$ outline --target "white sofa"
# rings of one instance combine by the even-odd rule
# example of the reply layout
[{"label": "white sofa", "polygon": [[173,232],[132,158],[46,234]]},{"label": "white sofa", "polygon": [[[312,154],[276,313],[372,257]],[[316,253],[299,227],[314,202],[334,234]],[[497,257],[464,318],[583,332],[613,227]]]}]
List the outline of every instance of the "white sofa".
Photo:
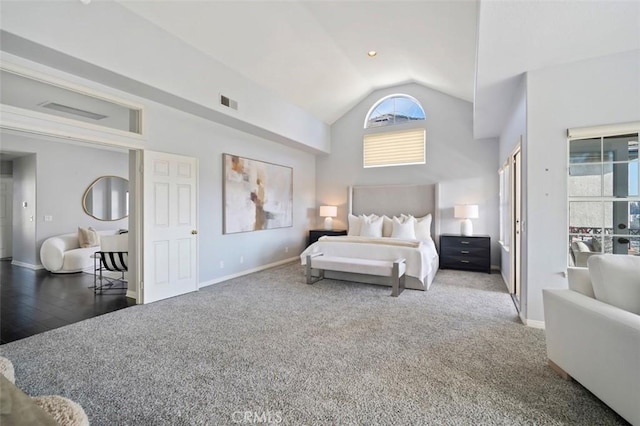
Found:
[{"label": "white sofa", "polygon": [[[73,273],[92,269],[94,265],[94,260],[91,256],[96,252],[101,250],[100,246],[84,248],[80,248],[77,232],[57,236],[46,239],[41,246],[40,253],[41,262],[45,269],[54,273]],[[119,230],[108,230],[106,231],[97,231],[100,237],[117,235]]]},{"label": "white sofa", "polygon": [[543,289],[547,352],[550,365],[561,374],[572,377],[632,424],[640,426],[640,257],[616,255],[595,255],[588,260],[589,268],[569,268],[569,289],[557,290]]}]

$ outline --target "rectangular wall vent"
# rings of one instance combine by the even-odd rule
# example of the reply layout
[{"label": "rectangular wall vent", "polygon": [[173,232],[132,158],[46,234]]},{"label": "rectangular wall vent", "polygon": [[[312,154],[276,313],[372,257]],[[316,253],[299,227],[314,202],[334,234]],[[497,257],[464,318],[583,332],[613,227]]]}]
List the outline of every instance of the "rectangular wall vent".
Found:
[{"label": "rectangular wall vent", "polygon": [[238,105],[237,101],[231,99],[223,95],[220,95],[220,101],[221,105],[237,110],[238,109]]},{"label": "rectangular wall vent", "polygon": [[42,107],[62,112],[96,120],[100,120],[105,118],[108,116],[100,114],[68,106],[60,104],[53,102],[48,102],[41,105]]}]

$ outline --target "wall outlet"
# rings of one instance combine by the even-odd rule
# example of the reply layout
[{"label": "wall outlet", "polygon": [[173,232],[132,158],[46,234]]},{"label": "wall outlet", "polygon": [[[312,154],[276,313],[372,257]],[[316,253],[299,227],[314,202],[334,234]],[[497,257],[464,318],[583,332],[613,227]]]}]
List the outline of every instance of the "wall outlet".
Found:
[{"label": "wall outlet", "polygon": [[220,260],[222,261],[219,262],[221,270],[223,267],[224,269],[224,261]]},{"label": "wall outlet", "polygon": [[53,221],[53,217],[50,215],[45,215],[44,217],[44,221],[47,222],[51,222]]},{"label": "wall outlet", "polygon": [[240,263],[241,265],[244,261],[244,260],[243,256],[240,256]]}]

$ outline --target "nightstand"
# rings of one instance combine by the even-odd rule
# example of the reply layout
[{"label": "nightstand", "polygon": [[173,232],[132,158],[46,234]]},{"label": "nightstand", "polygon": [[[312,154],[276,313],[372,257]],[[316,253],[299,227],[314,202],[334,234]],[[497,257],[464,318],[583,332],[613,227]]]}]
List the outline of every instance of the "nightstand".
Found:
[{"label": "nightstand", "polygon": [[318,241],[319,238],[326,235],[330,236],[334,236],[347,235],[347,230],[329,230],[319,229],[317,230],[309,230],[308,246]]},{"label": "nightstand", "polygon": [[454,269],[474,271],[479,271],[491,273],[491,266],[490,259],[491,255],[490,242],[490,236],[484,235],[465,236],[450,234],[443,234],[440,238],[440,268],[445,269]]}]

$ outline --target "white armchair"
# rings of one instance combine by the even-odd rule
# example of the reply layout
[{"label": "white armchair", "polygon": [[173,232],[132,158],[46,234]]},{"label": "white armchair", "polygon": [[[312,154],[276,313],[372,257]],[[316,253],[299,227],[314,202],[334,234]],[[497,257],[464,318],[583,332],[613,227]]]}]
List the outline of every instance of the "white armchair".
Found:
[{"label": "white armchair", "polygon": [[550,366],[567,378],[572,377],[632,424],[640,426],[640,314],[617,306],[623,299],[627,309],[635,303],[640,310],[640,257],[613,255],[595,255],[588,260],[591,271],[585,268],[569,268],[569,290],[543,290],[547,352]]}]

